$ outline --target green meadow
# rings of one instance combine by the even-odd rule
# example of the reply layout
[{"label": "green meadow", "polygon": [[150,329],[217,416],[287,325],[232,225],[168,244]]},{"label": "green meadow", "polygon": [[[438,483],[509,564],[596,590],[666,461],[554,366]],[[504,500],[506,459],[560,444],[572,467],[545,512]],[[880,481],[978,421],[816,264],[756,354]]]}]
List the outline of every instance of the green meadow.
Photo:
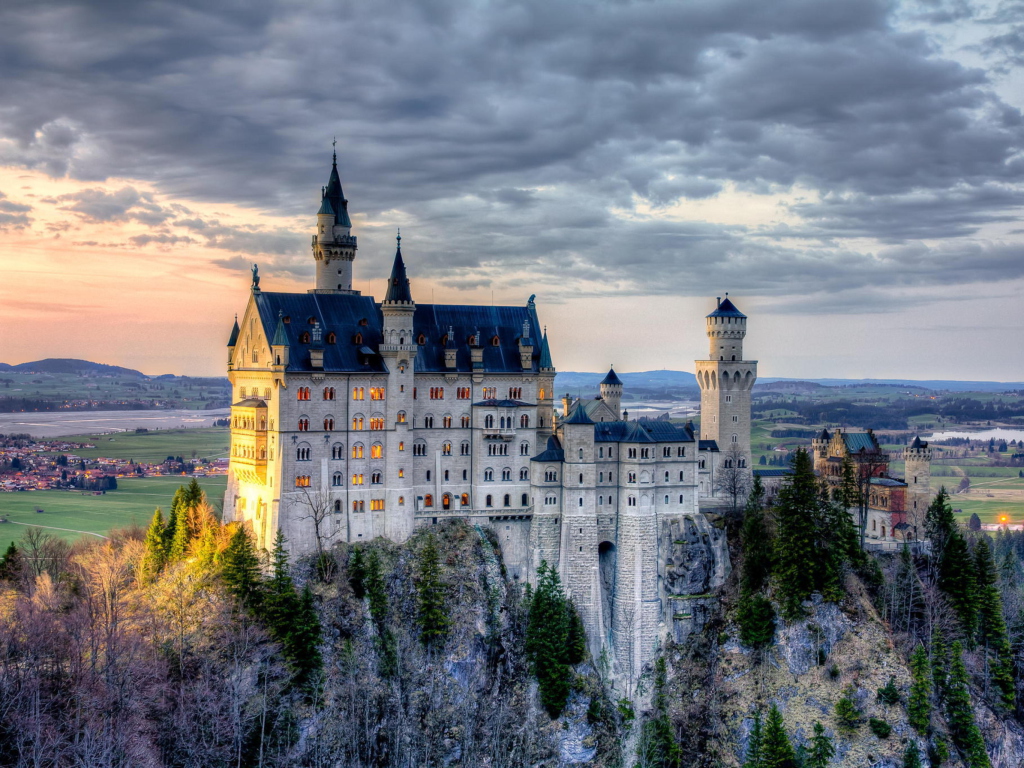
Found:
[{"label": "green meadow", "polygon": [[[77,491],[52,490],[0,493],[0,512],[9,522],[0,524],[0,543],[20,539],[29,526],[38,526],[51,529],[51,533],[72,540],[88,534],[104,535],[111,530],[132,525],[147,526],[155,508],[159,506],[166,512],[175,491],[180,485],[190,482],[190,477],[162,476],[158,477],[118,479],[118,489],[99,495]],[[223,475],[197,478],[212,505],[220,513],[227,478]]]},{"label": "green meadow", "polygon": [[137,462],[156,463],[164,461],[167,456],[181,456],[187,460],[193,458],[223,459],[228,456],[230,439],[228,427],[210,427],[206,428],[167,430],[155,430],[148,432],[130,432],[100,435],[84,435],[64,437],[67,441],[95,444],[96,448],[84,449],[74,452],[84,458],[112,458],[133,459]]}]

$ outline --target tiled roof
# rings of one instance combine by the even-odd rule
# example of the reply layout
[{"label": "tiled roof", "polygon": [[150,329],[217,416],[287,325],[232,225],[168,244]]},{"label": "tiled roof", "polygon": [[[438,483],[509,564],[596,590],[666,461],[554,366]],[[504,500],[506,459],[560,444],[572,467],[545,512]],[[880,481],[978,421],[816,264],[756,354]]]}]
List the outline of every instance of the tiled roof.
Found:
[{"label": "tiled roof", "polygon": [[560,462],[564,461],[564,451],[561,447],[559,440],[554,435],[548,438],[546,449],[541,453],[531,459],[531,461],[544,462]]},{"label": "tiled roof", "polygon": [[880,447],[877,441],[872,434],[865,432],[842,432],[842,437],[849,453],[857,453],[863,449],[866,453],[880,452]]},{"label": "tiled roof", "polygon": [[[376,352],[382,340],[382,314],[372,298],[351,294],[335,294],[254,292],[261,321],[268,335],[273,335],[275,344],[283,343],[290,347],[289,371],[311,370],[306,346],[299,343],[300,334],[311,329],[308,321],[311,317],[320,323],[325,338],[332,331],[337,337],[336,343],[324,345],[324,371],[381,372],[386,370],[383,361]],[[468,339],[479,334],[485,371],[497,373],[523,373],[518,342],[524,322],[531,316],[529,307],[438,305],[420,304],[416,306],[413,320],[415,336],[422,334],[424,341],[419,345],[415,364],[417,372],[453,372],[445,364],[443,338],[452,330],[457,347],[455,372],[473,371]],[[537,372],[539,351],[535,351],[531,369]],[[279,323],[279,314],[290,319],[289,323]],[[362,338],[360,344],[355,341],[357,334]]]},{"label": "tiled roof", "polygon": [[473,403],[474,406],[508,407],[529,407],[535,404],[533,404],[519,400],[511,399],[488,399]]},{"label": "tiled roof", "polygon": [[622,382],[616,374],[613,368],[611,368],[606,376],[600,383],[602,385],[615,385],[622,386]]},{"label": "tiled roof", "polygon": [[562,424],[571,424],[578,425],[595,424],[589,416],[586,411],[587,408],[576,406],[567,418],[563,419]]},{"label": "tiled roof", "polygon": [[554,367],[550,353],[550,350],[546,330],[545,330],[541,342],[540,367],[543,368],[552,368]]},{"label": "tiled roof", "polygon": [[763,477],[779,477],[793,475],[793,468],[773,468],[771,469],[753,469],[753,475]]},{"label": "tiled roof", "polygon": [[266,403],[264,400],[257,398],[248,398],[232,404],[232,407],[266,407]]},{"label": "tiled roof", "polygon": [[323,197],[321,205],[318,211],[318,215],[325,214],[336,215],[328,197]]},{"label": "tiled roof", "polygon": [[699,451],[705,451],[718,452],[719,448],[715,440],[699,440]]},{"label": "tiled roof", "polygon": [[883,478],[873,477],[868,481],[872,485],[877,485],[887,487],[903,487],[907,486],[907,483],[891,478],[881,477]]},{"label": "tiled roof", "polygon": [[718,304],[717,309],[706,317],[726,317],[745,318],[746,316],[738,310],[728,297],[728,296]]}]

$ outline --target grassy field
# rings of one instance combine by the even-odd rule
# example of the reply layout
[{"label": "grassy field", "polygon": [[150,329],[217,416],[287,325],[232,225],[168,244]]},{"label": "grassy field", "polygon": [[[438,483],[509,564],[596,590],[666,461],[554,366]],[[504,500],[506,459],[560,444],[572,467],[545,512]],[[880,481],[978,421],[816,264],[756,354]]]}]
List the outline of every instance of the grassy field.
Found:
[{"label": "grassy field", "polygon": [[133,459],[137,462],[160,463],[168,456],[181,456],[187,460],[193,457],[214,459],[227,457],[229,450],[229,428],[212,427],[206,428],[171,430],[158,430],[142,433],[127,432],[110,435],[86,435],[61,438],[73,442],[95,443],[96,449],[84,449],[76,453],[85,458],[114,458]]},{"label": "grassy field", "polygon": [[[119,489],[99,496],[73,491],[37,491],[0,494],[0,512],[11,522],[0,525],[0,544],[20,538],[29,525],[58,529],[51,532],[69,539],[77,539],[85,533],[104,534],[112,529],[134,524],[147,525],[155,508],[159,506],[167,512],[175,490],[191,478],[166,476],[119,480]],[[196,478],[214,506],[220,513],[227,476]],[[36,509],[44,509],[42,514],[36,513]]]},{"label": "grassy field", "polygon": [[49,374],[0,371],[0,399],[7,398],[37,400],[49,402],[88,400],[114,403],[140,401],[155,402],[181,409],[203,409],[212,403],[219,407],[228,405],[229,390],[226,380],[182,377],[143,379],[129,375],[103,376],[84,376],[73,373],[61,373]]}]

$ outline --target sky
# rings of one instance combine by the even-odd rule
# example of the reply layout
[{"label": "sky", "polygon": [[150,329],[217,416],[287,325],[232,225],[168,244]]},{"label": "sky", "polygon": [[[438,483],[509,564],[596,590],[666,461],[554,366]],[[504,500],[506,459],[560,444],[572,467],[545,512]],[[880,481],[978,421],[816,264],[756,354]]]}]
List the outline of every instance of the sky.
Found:
[{"label": "sky", "polygon": [[231,318],[246,307],[252,262],[259,263],[263,290],[305,291],[314,282],[310,240],[335,137],[341,176],[359,245],[353,287],[382,297],[399,226],[415,299],[420,302],[524,304],[533,293],[559,370],[689,370],[707,351],[703,318],[726,292],[750,318],[745,351],[763,376],[1024,381],[1024,118],[1024,2],[1020,0],[640,0],[373,0],[208,0],[67,2],[8,0],[0,5],[0,362],[16,363],[47,357],[78,357],[157,373],[224,375]]}]

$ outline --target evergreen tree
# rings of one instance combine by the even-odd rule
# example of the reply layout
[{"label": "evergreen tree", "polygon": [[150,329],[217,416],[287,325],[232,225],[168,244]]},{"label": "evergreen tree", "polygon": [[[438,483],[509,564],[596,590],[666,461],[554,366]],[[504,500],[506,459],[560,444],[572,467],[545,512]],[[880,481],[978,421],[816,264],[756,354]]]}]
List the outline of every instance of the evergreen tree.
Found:
[{"label": "evergreen tree", "polygon": [[294,620],[287,637],[286,652],[295,674],[294,681],[299,687],[305,687],[310,684],[315,673],[321,669],[322,661],[319,645],[321,640],[321,627],[310,585],[307,582],[297,602]]},{"label": "evergreen tree", "polygon": [[747,749],[746,759],[743,764],[743,768],[764,768],[762,759],[763,745],[763,732],[761,714],[759,709],[755,714]]},{"label": "evergreen tree", "polygon": [[566,662],[571,665],[582,663],[587,657],[587,642],[585,628],[581,617],[574,603],[570,598],[565,600],[568,617],[568,636],[566,648]]},{"label": "evergreen tree", "polygon": [[188,521],[189,515],[187,508],[179,507],[175,520],[175,529],[172,536],[171,543],[167,558],[169,562],[179,561],[183,559],[188,550],[188,546],[190,542],[189,527]]},{"label": "evergreen tree", "polygon": [[450,623],[445,607],[445,598],[446,586],[441,578],[440,559],[433,535],[428,535],[426,543],[419,553],[418,576],[416,582],[418,615],[417,620],[420,630],[420,640],[427,649],[441,647],[448,632]]},{"label": "evergreen tree", "polygon": [[979,638],[987,655],[994,656],[989,665],[992,682],[999,693],[1001,706],[1012,710],[1015,703],[1015,686],[1012,654],[1005,621],[1001,594],[997,585],[997,575],[987,537],[981,537],[975,547],[976,578],[978,591]]},{"label": "evergreen tree", "polygon": [[966,541],[959,530],[954,530],[947,538],[939,564],[938,586],[946,595],[961,624],[966,639],[972,644],[977,624],[977,592],[975,578],[975,567]]},{"label": "evergreen tree", "polygon": [[246,609],[256,613],[262,604],[262,582],[259,559],[256,554],[255,547],[246,528],[240,525],[234,531],[221,559],[221,576],[228,589]]},{"label": "evergreen tree", "polygon": [[740,641],[746,646],[756,649],[765,648],[773,643],[775,631],[775,613],[771,603],[761,592],[751,594],[744,592],[740,597],[736,617],[739,628]]},{"label": "evergreen tree", "polygon": [[164,546],[164,532],[165,526],[162,509],[156,508],[144,540],[144,550],[140,568],[141,574],[144,581],[151,581],[155,579],[164,566],[166,554]]},{"label": "evergreen tree", "polygon": [[350,555],[348,563],[348,577],[350,585],[356,598],[362,600],[365,596],[365,590],[364,581],[366,573],[365,570],[365,562],[362,548],[358,546],[353,546]]},{"label": "evergreen tree", "polygon": [[907,707],[908,719],[911,725],[919,732],[924,734],[928,731],[931,716],[932,677],[930,664],[926,648],[922,645],[918,645],[915,649],[911,658],[911,684]]},{"label": "evergreen tree", "polygon": [[969,681],[967,672],[962,659],[962,644],[958,641],[953,644],[951,652],[951,664],[945,694],[946,719],[954,742],[960,750],[968,768],[991,768],[981,733],[975,722],[969,690]]},{"label": "evergreen tree", "polygon": [[679,768],[682,764],[682,752],[674,734],[668,708],[666,691],[667,685],[667,671],[664,657],[659,657],[655,664],[654,687],[652,700],[653,710],[652,715],[644,724],[643,734],[638,751],[642,767],[647,768]]},{"label": "evergreen tree", "polygon": [[383,634],[385,629],[388,610],[388,600],[386,587],[377,550],[373,549],[369,554],[366,563],[365,587],[369,602],[370,615],[376,626],[378,634]]},{"label": "evergreen tree", "polygon": [[529,609],[526,636],[526,650],[539,684],[542,705],[553,720],[562,712],[568,697],[571,669],[566,660],[566,650],[569,633],[568,615],[565,606],[565,600],[557,570],[542,562],[537,574],[538,583]]},{"label": "evergreen tree", "polygon": [[957,526],[945,487],[942,487],[927,509],[925,519],[925,528],[926,534],[931,544],[931,555],[940,561],[947,542],[952,535],[958,532]]},{"label": "evergreen tree", "polygon": [[819,504],[819,491],[810,456],[804,449],[798,449],[795,455],[792,475],[780,491],[776,505],[777,536],[775,541],[773,570],[776,581],[778,596],[784,618],[795,619],[804,614],[801,603],[820,587],[820,554],[817,550],[819,535],[817,528]]},{"label": "evergreen tree", "polygon": [[911,739],[909,744],[904,753],[903,768],[922,768],[920,751],[915,740]]},{"label": "evergreen tree", "polygon": [[764,489],[760,477],[755,475],[753,485],[744,512],[741,540],[743,552],[741,579],[741,589],[751,594],[760,590],[766,583],[770,572],[772,551],[770,538],[764,517]]},{"label": "evergreen tree", "polygon": [[804,764],[805,768],[827,768],[832,759],[835,754],[835,748],[831,740],[825,733],[824,728],[820,722],[815,722],[811,745]]},{"label": "evergreen tree", "polygon": [[164,562],[170,561],[174,538],[178,527],[178,509],[180,506],[180,489],[175,494],[163,532]]},{"label": "evergreen tree", "polygon": [[796,757],[786,732],[782,716],[775,704],[771,705],[764,728],[763,742],[761,752],[761,768],[796,768]]},{"label": "evergreen tree", "polygon": [[941,632],[937,632],[933,635],[932,642],[931,666],[933,682],[936,699],[940,702],[944,700],[948,684],[949,656],[949,649]]},{"label": "evergreen tree", "polygon": [[20,552],[16,544],[12,541],[0,559],[0,580],[16,580],[20,574],[22,565]]}]

